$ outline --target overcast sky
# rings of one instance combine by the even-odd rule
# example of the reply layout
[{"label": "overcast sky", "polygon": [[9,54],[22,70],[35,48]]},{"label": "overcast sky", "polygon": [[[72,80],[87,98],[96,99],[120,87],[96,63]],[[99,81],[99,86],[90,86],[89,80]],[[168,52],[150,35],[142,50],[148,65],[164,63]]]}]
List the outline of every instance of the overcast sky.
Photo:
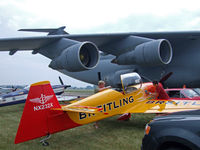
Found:
[{"label": "overcast sky", "polygon": [[[37,34],[21,32],[16,31],[21,28],[54,28],[62,26],[66,26],[65,30],[71,34],[103,33],[124,32],[135,32],[168,31],[177,31],[200,30],[200,0],[175,0],[162,1],[160,0],[152,0],[148,1],[142,0],[126,0],[122,1],[112,0],[58,0],[54,1],[44,0],[0,0],[0,38],[9,37],[45,35],[43,34]],[[0,85],[5,84],[31,84],[31,83],[43,80],[50,80],[54,84],[59,84],[58,76],[61,76],[66,84],[70,84],[73,86],[86,86],[88,84],[75,80],[49,68],[48,67],[50,60],[38,54],[33,56],[30,52],[17,52],[14,56],[9,56],[7,52],[0,52]]]}]

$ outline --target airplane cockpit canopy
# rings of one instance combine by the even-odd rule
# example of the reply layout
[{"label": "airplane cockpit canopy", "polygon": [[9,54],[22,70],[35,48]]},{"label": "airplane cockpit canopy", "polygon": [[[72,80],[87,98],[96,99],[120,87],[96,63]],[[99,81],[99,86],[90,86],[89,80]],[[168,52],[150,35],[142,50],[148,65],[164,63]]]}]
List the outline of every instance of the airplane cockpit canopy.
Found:
[{"label": "airplane cockpit canopy", "polygon": [[126,73],[128,74],[123,74],[120,76],[122,84],[122,87],[124,91],[124,93],[127,93],[125,94],[136,91],[140,89],[142,85],[142,80],[140,76],[138,75],[140,74],[134,73]]}]

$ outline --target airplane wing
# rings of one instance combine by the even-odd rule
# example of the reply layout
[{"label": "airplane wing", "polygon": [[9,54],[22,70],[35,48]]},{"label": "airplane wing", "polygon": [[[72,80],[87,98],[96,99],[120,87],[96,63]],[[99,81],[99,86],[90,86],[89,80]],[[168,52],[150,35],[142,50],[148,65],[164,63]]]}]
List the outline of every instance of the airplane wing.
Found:
[{"label": "airplane wing", "polygon": [[66,38],[76,40],[81,42],[82,41],[89,41],[93,42],[98,46],[103,45],[108,42],[115,40],[118,40],[124,37],[127,37],[127,35],[107,34],[101,34],[97,35],[93,34],[95,35],[52,35],[36,37],[26,37],[8,38],[0,38],[0,51],[20,50],[31,50],[38,49],[56,41],[62,38]]},{"label": "airplane wing", "polygon": [[123,50],[123,51],[119,49],[110,49],[117,43],[121,40],[126,38],[130,36],[136,36],[154,39],[166,39],[170,41],[171,43],[176,42],[179,40],[188,40],[200,38],[200,31],[190,31],[186,32],[145,32],[141,33],[137,32],[127,33],[120,33],[100,34],[85,34],[81,35],[77,34],[72,35],[68,34],[56,35],[52,35],[36,37],[30,37],[10,38],[0,38],[0,51],[5,51],[32,50],[36,50],[45,46],[49,44],[57,41],[62,38],[65,38],[82,42],[83,41],[90,41],[96,44],[99,48],[103,52],[117,56],[123,53],[124,49]]},{"label": "airplane wing", "polygon": [[[128,38],[131,36],[134,37],[148,38],[151,39],[165,39],[169,40],[171,44],[177,44],[177,42],[190,40],[199,39],[200,37],[200,31],[185,31],[183,32],[141,32],[121,33],[117,33],[105,34],[101,34],[81,35],[67,35],[66,38],[79,41],[90,41],[96,44],[100,50],[108,54],[112,54],[113,55],[118,56],[126,52],[135,49],[126,48],[128,47],[124,48],[123,46],[119,46],[122,44],[123,45],[133,42],[131,38],[130,42]],[[125,41],[120,44],[118,43],[123,40]]]},{"label": "airplane wing", "polygon": [[64,36],[55,35],[57,36],[52,35],[50,36],[33,37],[28,37],[12,38],[0,38],[0,51],[4,51],[19,50],[31,50],[38,49],[42,47],[58,40]]},{"label": "airplane wing", "polygon": [[181,111],[187,111],[191,110],[200,109],[200,100],[146,100],[138,102],[137,103],[137,104],[133,106],[133,107],[128,110],[127,110],[123,113],[171,113]]}]

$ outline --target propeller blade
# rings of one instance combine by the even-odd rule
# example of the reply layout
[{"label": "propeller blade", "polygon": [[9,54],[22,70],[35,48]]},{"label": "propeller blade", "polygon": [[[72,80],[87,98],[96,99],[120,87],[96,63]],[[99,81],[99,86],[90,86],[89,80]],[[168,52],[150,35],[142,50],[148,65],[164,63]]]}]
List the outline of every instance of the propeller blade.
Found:
[{"label": "propeller blade", "polygon": [[65,85],[64,84],[60,76],[59,75],[59,80],[61,84],[61,85]]},{"label": "propeller blade", "polygon": [[150,82],[151,82],[153,81],[145,76],[140,75],[141,77],[142,78],[147,81]]},{"label": "propeller blade", "polygon": [[68,89],[66,88],[71,87],[71,85],[64,85],[64,89]]},{"label": "propeller blade", "polygon": [[162,77],[159,82],[163,84],[163,82],[165,82],[173,73],[174,72],[169,72],[169,73]]}]

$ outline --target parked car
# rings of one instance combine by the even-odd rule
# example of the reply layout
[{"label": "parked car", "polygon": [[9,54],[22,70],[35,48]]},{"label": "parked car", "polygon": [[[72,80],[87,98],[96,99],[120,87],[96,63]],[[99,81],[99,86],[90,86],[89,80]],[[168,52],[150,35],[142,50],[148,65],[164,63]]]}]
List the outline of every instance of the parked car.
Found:
[{"label": "parked car", "polygon": [[146,125],[145,130],[145,135],[143,139],[141,149],[144,150],[200,150],[200,110],[197,110],[193,111],[179,112],[164,116],[160,116],[155,118]]},{"label": "parked car", "polygon": [[200,94],[196,91],[198,91],[198,89],[182,88],[178,88],[174,89],[165,89],[165,90],[169,96],[171,98],[179,100],[179,99],[184,100],[184,99],[187,100],[200,100]]}]

